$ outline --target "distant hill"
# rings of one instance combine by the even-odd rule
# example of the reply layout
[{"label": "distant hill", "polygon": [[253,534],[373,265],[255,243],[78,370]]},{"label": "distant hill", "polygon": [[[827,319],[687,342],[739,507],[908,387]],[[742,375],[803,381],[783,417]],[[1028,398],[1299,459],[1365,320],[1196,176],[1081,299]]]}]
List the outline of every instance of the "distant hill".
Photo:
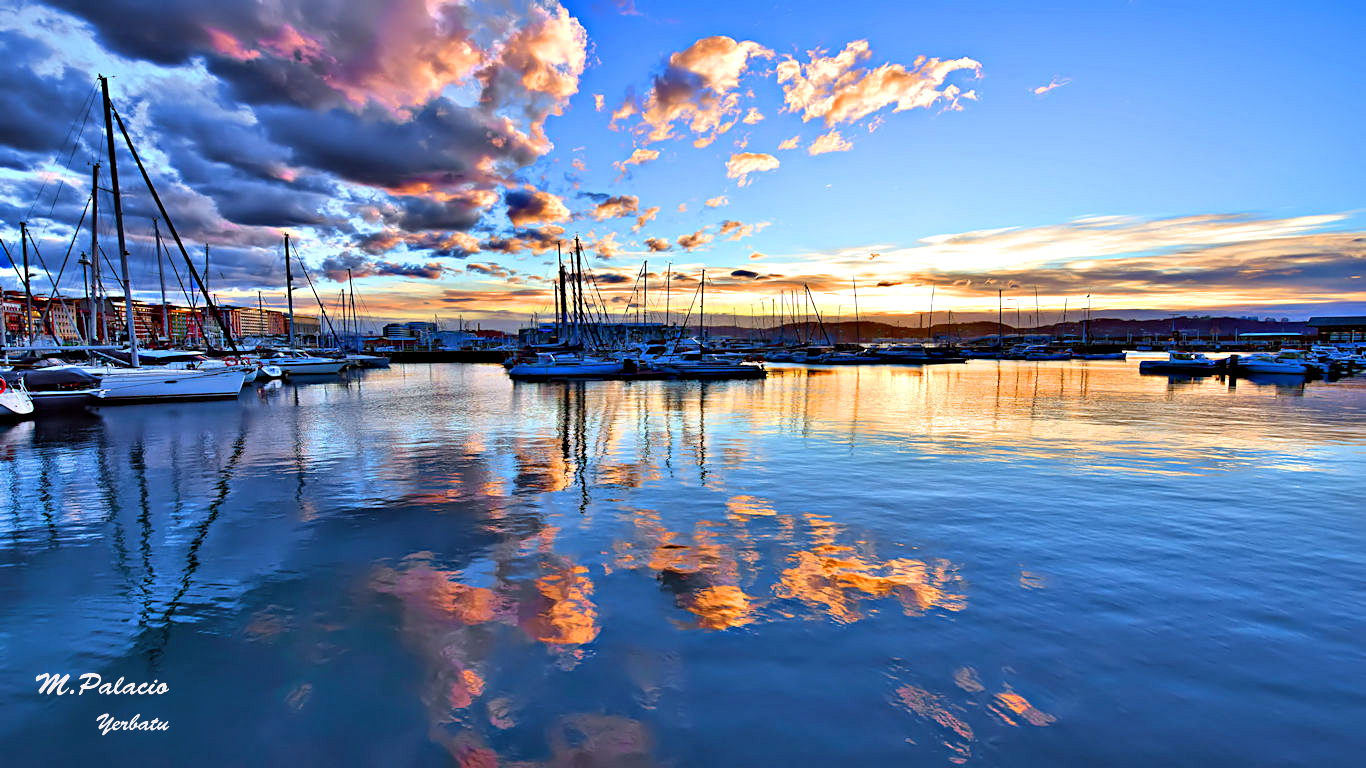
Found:
[{"label": "distant hill", "polygon": [[[1231,338],[1244,333],[1303,333],[1306,329],[1304,322],[1285,321],[1240,317],[1179,316],[1159,319],[1094,318],[1090,323],[1089,335],[1097,339],[1141,339],[1145,337],[1167,339],[1174,336]],[[1070,335],[1080,337],[1084,328],[1081,322],[1054,323],[1037,327],[1016,327],[1008,323],[1001,326],[994,322],[976,320],[965,322],[934,322],[933,336],[966,339],[997,335],[998,331],[1007,335],[1026,334]],[[857,334],[864,341],[880,338],[928,338],[925,328],[874,321],[824,323],[825,332],[833,343],[854,342]],[[780,334],[789,339],[810,337],[815,343],[825,342],[820,325],[813,320],[810,324],[786,323],[781,330],[762,326],[757,330],[744,326],[707,324],[708,336],[722,336],[771,338]]]}]

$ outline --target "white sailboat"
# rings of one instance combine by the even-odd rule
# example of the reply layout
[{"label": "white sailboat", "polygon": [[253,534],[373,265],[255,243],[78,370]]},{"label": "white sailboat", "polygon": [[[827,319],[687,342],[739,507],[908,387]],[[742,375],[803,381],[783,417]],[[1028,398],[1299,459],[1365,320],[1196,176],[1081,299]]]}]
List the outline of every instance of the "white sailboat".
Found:
[{"label": "white sailboat", "polygon": [[[245,383],[248,367],[241,365],[216,365],[202,368],[141,367],[123,221],[117,162],[114,146],[113,121],[115,114],[109,98],[107,79],[100,77],[104,108],[106,142],[108,153],[110,181],[124,292],[125,326],[129,343],[128,354],[131,367],[97,366],[80,366],[80,370],[100,378],[100,387],[106,391],[104,401],[123,402],[199,399],[237,397]],[[125,141],[159,207],[160,202],[125,129]],[[168,217],[167,222],[179,245],[179,239]]]},{"label": "white sailboat", "polygon": [[292,271],[290,261],[290,235],[286,232],[284,240],[288,313],[288,352],[281,355],[263,359],[260,364],[277,367],[285,376],[302,375],[316,375],[339,374],[348,364],[347,360],[299,354],[296,347],[292,285]]}]

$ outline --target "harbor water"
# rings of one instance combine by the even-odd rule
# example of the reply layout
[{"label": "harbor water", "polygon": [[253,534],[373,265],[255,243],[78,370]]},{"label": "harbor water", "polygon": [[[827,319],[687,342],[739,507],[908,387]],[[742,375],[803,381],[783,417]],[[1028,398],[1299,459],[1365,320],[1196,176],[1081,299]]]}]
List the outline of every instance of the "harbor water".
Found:
[{"label": "harbor water", "polygon": [[[246,388],[237,400],[98,408],[93,413],[0,426],[0,754],[5,765],[825,766],[834,765],[1351,765],[1366,752],[1366,379],[1321,382],[1141,377],[1136,362],[971,362],[962,366],[771,367],[767,380],[702,383],[661,381],[512,384],[498,365],[412,365]],[[39,694],[43,673],[167,684],[164,694]],[[100,733],[99,717],[165,721],[167,730]]]}]

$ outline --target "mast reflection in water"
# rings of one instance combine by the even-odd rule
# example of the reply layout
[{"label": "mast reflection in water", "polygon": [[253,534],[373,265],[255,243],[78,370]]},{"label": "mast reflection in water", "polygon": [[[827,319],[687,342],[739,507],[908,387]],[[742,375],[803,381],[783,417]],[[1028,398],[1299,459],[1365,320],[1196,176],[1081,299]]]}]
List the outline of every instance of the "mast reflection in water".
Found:
[{"label": "mast reflection in water", "polygon": [[[1366,711],[1359,648],[1366,577],[1359,540],[1366,385],[1353,379],[1326,386],[1140,378],[1129,363],[976,363],[948,368],[774,369],[766,382],[510,384],[497,366],[402,366],[330,380],[247,389],[238,401],[110,408],[88,415],[0,427],[0,472],[7,478],[0,544],[2,750],[10,764],[82,764],[112,754],[150,764],[709,765],[1180,763],[1251,765],[1274,753],[1294,762],[1343,763],[1366,747],[1352,712]],[[56,671],[168,682],[170,693],[148,697],[39,697],[33,676]],[[168,732],[99,736],[96,715],[169,719]]]}]

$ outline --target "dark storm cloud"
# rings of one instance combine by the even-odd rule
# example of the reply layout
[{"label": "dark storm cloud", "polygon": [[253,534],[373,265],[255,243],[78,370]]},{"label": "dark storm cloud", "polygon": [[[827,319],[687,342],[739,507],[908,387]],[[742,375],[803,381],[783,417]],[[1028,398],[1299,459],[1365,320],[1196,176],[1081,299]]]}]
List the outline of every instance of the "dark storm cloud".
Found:
[{"label": "dark storm cloud", "polygon": [[737,269],[730,273],[731,277],[755,279],[761,276],[757,273],[749,270]]},{"label": "dark storm cloud", "polygon": [[10,31],[0,31],[0,118],[0,145],[10,149],[8,166],[21,167],[28,165],[20,153],[28,152],[43,153],[59,151],[66,148],[63,143],[69,129],[83,114],[83,109],[93,91],[93,81],[70,69],[63,70],[60,76],[42,76],[30,69],[31,63],[49,57],[53,52],[47,45]]},{"label": "dark storm cloud", "polygon": [[359,278],[371,276],[388,276],[416,278],[434,280],[439,279],[450,269],[439,263],[430,261],[424,264],[406,264],[380,260],[371,260],[350,251],[344,251],[340,254],[325,258],[318,269],[331,281],[341,282],[348,279],[348,269],[350,269],[350,277]]}]

